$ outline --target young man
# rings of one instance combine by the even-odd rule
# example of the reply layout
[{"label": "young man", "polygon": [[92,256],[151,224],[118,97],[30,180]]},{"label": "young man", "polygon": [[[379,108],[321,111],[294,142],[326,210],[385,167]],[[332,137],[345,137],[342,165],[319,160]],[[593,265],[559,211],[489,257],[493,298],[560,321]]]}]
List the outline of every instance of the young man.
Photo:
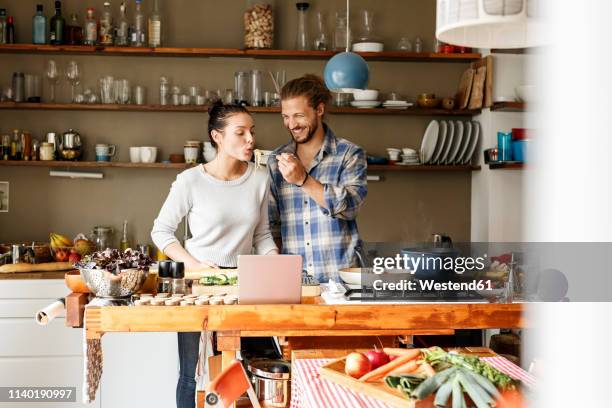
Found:
[{"label": "young man", "polygon": [[332,96],[320,77],[308,75],[288,82],[281,90],[281,100],[283,123],[290,133],[293,141],[276,149],[267,163],[271,177],[271,201],[269,215],[272,232],[274,236],[282,238],[282,254],[300,254],[303,258],[303,269],[323,282],[332,277],[338,269],[357,265],[356,249],[359,243],[359,238],[356,217],[367,193],[365,152],[354,144],[344,139],[336,137],[332,131],[323,121],[326,105]]}]

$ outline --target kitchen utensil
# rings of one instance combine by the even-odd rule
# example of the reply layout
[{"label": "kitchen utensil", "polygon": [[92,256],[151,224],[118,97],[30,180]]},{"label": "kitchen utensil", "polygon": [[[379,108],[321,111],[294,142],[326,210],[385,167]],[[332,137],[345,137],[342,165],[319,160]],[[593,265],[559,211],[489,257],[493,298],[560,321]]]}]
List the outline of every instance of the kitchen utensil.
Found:
[{"label": "kitchen utensil", "polygon": [[431,164],[437,164],[442,152],[446,138],[448,126],[447,122],[443,120],[439,121],[440,125],[440,129],[437,143],[431,160]]},{"label": "kitchen utensil", "polygon": [[249,370],[252,375],[252,379],[257,397],[259,400],[264,402],[266,406],[279,407],[284,407],[288,405],[291,373],[291,363],[282,360],[256,359],[250,361],[248,366]]},{"label": "kitchen utensil", "polygon": [[379,93],[379,91],[374,89],[367,89],[363,90],[359,89],[355,89],[352,93],[353,93],[353,97],[355,101],[377,101]]},{"label": "kitchen utensil", "polygon": [[89,289],[96,297],[107,298],[128,298],[139,290],[144,283],[148,275],[148,271],[133,269],[126,269],[122,270],[117,274],[112,273],[102,269],[80,269],[80,273]]},{"label": "kitchen utensil", "polygon": [[460,81],[458,90],[456,96],[455,96],[457,108],[462,109],[468,108],[467,107],[469,100],[472,87],[473,77],[474,79],[475,70],[469,67],[462,75]]},{"label": "kitchen utensil", "polygon": [[470,97],[470,101],[468,105],[468,109],[480,109],[483,105],[484,89],[484,85],[487,73],[485,65],[477,69],[473,81],[472,88]]},{"label": "kitchen utensil", "polygon": [[447,158],[450,153],[454,137],[455,130],[455,126],[454,121],[450,120],[447,123],[447,130],[446,139],[440,156],[438,159],[438,164],[445,164]]},{"label": "kitchen utensil", "polygon": [[140,147],[140,156],[141,162],[146,163],[153,163],[156,161],[157,151],[157,147],[149,146],[144,146]]},{"label": "kitchen utensil", "polygon": [[468,121],[463,123],[464,127],[464,131],[462,143],[458,153],[455,158],[454,164],[459,164],[463,163],[464,159],[470,145],[472,134],[472,123]]},{"label": "kitchen utensil", "polygon": [[463,126],[463,122],[459,121],[455,121],[455,132],[452,145],[449,154],[446,159],[445,163],[449,165],[453,164],[457,156],[462,144],[463,138],[463,132],[464,128]]},{"label": "kitchen utensil", "polygon": [[140,147],[135,147],[133,146],[129,148],[129,152],[130,160],[132,163],[138,163],[141,161],[140,156]]},{"label": "kitchen utensil", "polygon": [[61,155],[64,160],[77,160],[81,155],[82,142],[80,134],[72,129],[70,129],[62,134],[61,149]]},{"label": "kitchen utensil", "polygon": [[440,103],[440,99],[436,98],[435,94],[431,94],[426,93],[418,95],[417,100],[417,105],[422,108],[433,108],[437,107]]},{"label": "kitchen utensil", "polygon": [[479,122],[472,121],[472,135],[470,139],[470,143],[466,153],[463,158],[463,164],[467,164],[471,162],[472,158],[477,146],[479,138],[480,132],[480,126]]},{"label": "kitchen utensil", "polygon": [[436,145],[438,138],[440,124],[437,120],[432,120],[427,127],[422,140],[420,151],[421,156],[420,159],[421,163],[425,164],[429,163],[433,155]]}]

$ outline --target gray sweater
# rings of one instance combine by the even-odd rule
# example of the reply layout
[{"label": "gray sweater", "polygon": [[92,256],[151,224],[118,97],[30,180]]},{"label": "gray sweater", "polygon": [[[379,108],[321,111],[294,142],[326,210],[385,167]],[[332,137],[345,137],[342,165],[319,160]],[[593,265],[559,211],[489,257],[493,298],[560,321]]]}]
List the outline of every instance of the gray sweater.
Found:
[{"label": "gray sweater", "polygon": [[221,266],[233,267],[237,266],[237,256],[241,254],[265,254],[276,248],[269,229],[268,210],[269,179],[265,169],[257,169],[249,161],[247,171],[240,178],[229,181],[218,180],[206,172],[202,164],[184,171],[177,176],[153,226],[151,237],[156,246],[163,250],[170,244],[178,241],[174,234],[183,217],[187,216],[188,223],[192,237],[185,242],[185,249],[199,261],[210,260]]}]

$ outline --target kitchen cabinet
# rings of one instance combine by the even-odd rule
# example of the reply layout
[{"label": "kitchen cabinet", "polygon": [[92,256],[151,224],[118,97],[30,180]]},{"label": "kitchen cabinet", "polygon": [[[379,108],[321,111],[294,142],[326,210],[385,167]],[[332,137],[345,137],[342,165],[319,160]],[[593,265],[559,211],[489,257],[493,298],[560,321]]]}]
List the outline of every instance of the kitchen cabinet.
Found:
[{"label": "kitchen cabinet", "polygon": [[[178,377],[178,353],[175,333],[150,333],[133,335],[113,334],[105,337],[103,349],[107,357],[104,361],[104,374],[98,397],[93,404],[81,404],[83,373],[83,331],[65,327],[64,313],[46,326],[37,325],[34,318],[36,312],[57,299],[65,296],[68,292],[63,279],[0,279],[0,337],[0,383],[4,386],[51,386],[76,387],[77,403],[70,403],[70,407],[106,408],[125,408],[137,406],[165,407],[174,406],[176,384]],[[43,406],[51,408],[65,408],[67,404],[45,402]],[[0,403],[2,407],[22,408],[24,403]]]}]

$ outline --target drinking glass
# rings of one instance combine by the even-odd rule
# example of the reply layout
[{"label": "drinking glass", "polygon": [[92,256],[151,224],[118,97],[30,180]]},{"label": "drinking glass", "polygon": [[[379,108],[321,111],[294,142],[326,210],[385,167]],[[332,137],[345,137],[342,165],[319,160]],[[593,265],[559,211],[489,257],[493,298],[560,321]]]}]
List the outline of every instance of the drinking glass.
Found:
[{"label": "drinking glass", "polygon": [[67,80],[71,83],[71,102],[74,103],[75,101],[75,90],[76,86],[80,83],[81,76],[80,67],[76,61],[69,61],[66,71],[66,76]]},{"label": "drinking glass", "polygon": [[108,104],[115,103],[115,88],[114,84],[115,82],[113,76],[106,76],[102,78],[101,77],[100,81],[100,90],[101,102],[104,104]]},{"label": "drinking glass", "polygon": [[46,70],[45,74],[51,85],[50,89],[51,93],[50,99],[53,104],[56,100],[56,94],[55,90],[58,83],[61,75],[56,63],[54,60],[49,60],[47,64]]}]

